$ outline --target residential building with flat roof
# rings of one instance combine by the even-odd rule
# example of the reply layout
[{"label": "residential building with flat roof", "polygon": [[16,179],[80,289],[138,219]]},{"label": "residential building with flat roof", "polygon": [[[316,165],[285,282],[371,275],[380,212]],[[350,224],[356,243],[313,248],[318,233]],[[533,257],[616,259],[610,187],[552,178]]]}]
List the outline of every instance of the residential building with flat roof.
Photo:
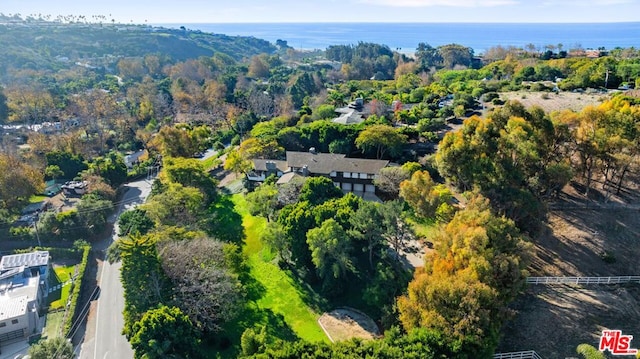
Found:
[{"label": "residential building with flat roof", "polygon": [[3,256],[0,260],[0,345],[18,340],[26,339],[35,333],[38,324],[39,310],[45,306],[48,293],[49,253],[45,251],[37,251],[33,252]]}]

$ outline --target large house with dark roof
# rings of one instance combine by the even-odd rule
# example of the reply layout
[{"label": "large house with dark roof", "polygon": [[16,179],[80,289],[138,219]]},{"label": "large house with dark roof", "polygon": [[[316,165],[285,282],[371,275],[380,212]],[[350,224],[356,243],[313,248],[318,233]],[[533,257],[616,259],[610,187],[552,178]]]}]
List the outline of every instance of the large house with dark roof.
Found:
[{"label": "large house with dark roof", "polygon": [[331,179],[335,185],[345,191],[352,192],[375,193],[375,188],[373,181],[381,169],[389,165],[389,161],[357,158],[348,158],[345,154],[323,153],[317,153],[313,148],[308,152],[301,152],[287,151],[285,161],[259,159],[253,160],[254,168],[247,176],[250,181],[261,182],[273,173],[280,178],[292,178],[296,175],[306,177],[323,176]]}]

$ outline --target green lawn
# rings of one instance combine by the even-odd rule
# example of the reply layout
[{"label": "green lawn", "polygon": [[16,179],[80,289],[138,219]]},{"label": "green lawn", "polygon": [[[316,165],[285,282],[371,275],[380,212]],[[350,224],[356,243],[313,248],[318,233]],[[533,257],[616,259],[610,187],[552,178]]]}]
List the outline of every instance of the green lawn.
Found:
[{"label": "green lawn", "polygon": [[29,199],[29,203],[38,203],[50,198],[44,195],[32,195]]},{"label": "green lawn", "polygon": [[217,167],[222,163],[219,159],[219,155],[214,155],[202,161],[202,164],[205,170],[208,171],[213,169]]},{"label": "green lawn", "polygon": [[47,339],[55,338],[62,335],[60,331],[62,326],[62,321],[64,316],[64,312],[65,311],[61,310],[56,312],[48,313],[46,317],[46,324],[44,330],[43,337]]},{"label": "green lawn", "polygon": [[414,230],[417,236],[423,239],[430,240],[437,232],[439,228],[439,224],[434,220],[430,221],[418,220],[409,216],[406,220],[411,226]]},{"label": "green lawn", "polygon": [[[266,219],[252,216],[248,213],[244,196],[240,194],[232,195],[236,210],[243,217],[243,226],[245,230],[245,242],[243,246],[243,253],[247,256],[250,269],[250,276],[255,279],[259,294],[254,302],[256,311],[267,311],[269,318],[268,324],[274,316],[285,328],[289,328],[298,337],[310,341],[329,341],[317,322],[319,314],[313,311],[304,301],[302,292],[290,277],[271,260],[274,256],[266,249],[258,236],[266,224]],[[291,336],[286,334],[282,337]]]},{"label": "green lawn", "polygon": [[[68,265],[66,266],[58,266],[54,267],[54,273],[49,274],[49,287],[53,288],[66,282],[70,279],[75,272],[75,265]],[[71,284],[66,284],[60,289],[52,292],[48,294],[49,304],[49,310],[56,310],[65,306],[69,296],[71,288]]]}]

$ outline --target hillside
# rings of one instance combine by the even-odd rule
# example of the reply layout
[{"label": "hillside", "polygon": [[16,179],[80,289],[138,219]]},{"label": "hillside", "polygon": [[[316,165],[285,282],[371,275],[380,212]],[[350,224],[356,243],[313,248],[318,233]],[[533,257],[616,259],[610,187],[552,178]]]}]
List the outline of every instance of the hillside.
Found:
[{"label": "hillside", "polygon": [[[531,276],[614,276],[637,275],[640,250],[637,243],[640,220],[637,214],[638,198],[638,182],[635,178],[620,196],[613,196],[605,204],[601,192],[595,191],[588,201],[583,195],[583,187],[576,183],[566,186],[548,216],[544,233],[534,241],[534,251],[532,264],[529,269]],[[639,288],[635,284],[623,285],[594,285],[588,286],[566,285],[532,285],[512,306],[517,315],[503,328],[503,337],[499,352],[534,350],[543,358],[561,358],[575,356],[575,348],[582,343],[597,345],[602,329],[613,328],[636,334],[640,331]]]},{"label": "hillside", "polygon": [[111,66],[116,59],[124,57],[141,57],[148,54],[159,54],[173,61],[181,61],[202,56],[211,56],[215,53],[223,53],[237,60],[261,53],[272,53],[277,48],[267,41],[252,37],[230,36],[219,34],[212,34],[188,30],[159,28],[140,25],[70,23],[60,23],[40,21],[22,22],[9,22],[0,20],[0,46],[3,50],[0,54],[0,74],[4,75],[9,68],[35,69],[58,69],[77,62],[87,63],[92,66]]}]

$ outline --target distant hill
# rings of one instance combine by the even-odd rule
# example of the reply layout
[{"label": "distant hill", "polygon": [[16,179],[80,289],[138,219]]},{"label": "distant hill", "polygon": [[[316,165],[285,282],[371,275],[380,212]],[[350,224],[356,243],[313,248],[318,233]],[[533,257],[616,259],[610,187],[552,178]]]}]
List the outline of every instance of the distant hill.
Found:
[{"label": "distant hill", "polygon": [[0,77],[8,67],[29,69],[54,68],[64,67],[64,63],[81,62],[96,66],[103,66],[121,57],[139,57],[148,54],[160,54],[174,61],[179,61],[202,56],[211,56],[218,51],[238,60],[262,53],[273,53],[277,48],[268,41],[251,37],[231,36],[179,29],[158,28],[143,25],[106,24],[84,23],[63,23],[43,21],[17,21],[0,17]]}]

